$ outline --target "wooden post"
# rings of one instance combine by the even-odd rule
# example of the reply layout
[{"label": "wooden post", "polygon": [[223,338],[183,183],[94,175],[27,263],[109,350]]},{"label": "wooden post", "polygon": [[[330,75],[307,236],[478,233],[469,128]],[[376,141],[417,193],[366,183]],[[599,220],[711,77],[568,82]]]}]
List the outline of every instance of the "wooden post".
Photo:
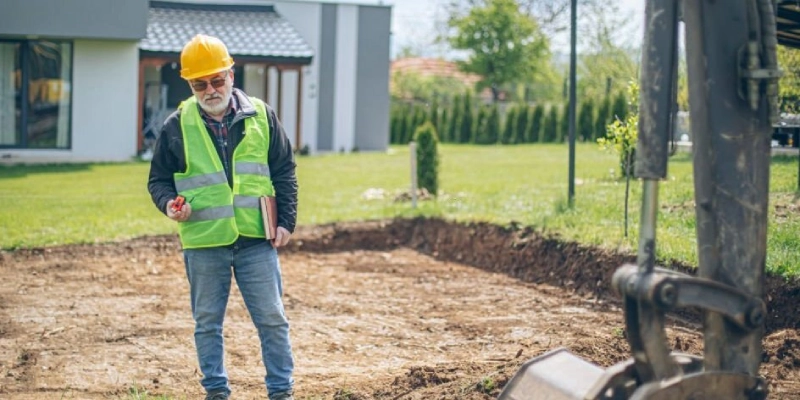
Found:
[{"label": "wooden post", "polygon": [[282,82],[282,72],[283,74],[282,68],[278,67],[277,70],[278,76],[278,80],[277,87],[278,85],[277,98],[277,108],[278,118],[283,122],[283,116],[282,109],[283,111],[282,102],[282,91],[283,87]]},{"label": "wooden post", "polygon": [[264,87],[264,97],[263,99],[266,103],[271,105],[270,96],[270,79],[269,74],[270,66],[269,64],[265,64],[263,65],[264,71],[264,82],[265,80]]},{"label": "wooden post", "polygon": [[295,146],[296,150],[302,149],[303,145],[302,140],[301,130],[302,116],[303,78],[302,66],[299,66],[297,70],[298,75],[297,79],[296,108],[296,118],[295,141]]},{"label": "wooden post", "polygon": [[140,153],[143,149],[143,117],[144,109],[145,87],[145,76],[144,72],[145,68],[145,61],[140,59],[138,69],[138,104],[136,108],[137,110],[137,129],[136,133],[137,141],[137,153]]}]

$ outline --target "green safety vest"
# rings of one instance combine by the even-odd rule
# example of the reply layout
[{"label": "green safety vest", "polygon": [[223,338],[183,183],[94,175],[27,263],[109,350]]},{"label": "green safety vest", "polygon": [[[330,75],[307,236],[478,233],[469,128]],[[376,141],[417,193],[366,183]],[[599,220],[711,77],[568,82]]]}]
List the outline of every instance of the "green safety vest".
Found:
[{"label": "green safety vest", "polygon": [[183,249],[214,247],[232,244],[240,235],[249,237],[264,238],[265,232],[260,210],[259,198],[263,196],[275,196],[267,161],[269,148],[269,129],[265,104],[257,98],[251,98],[257,112],[256,117],[246,118],[243,138],[234,151],[232,165],[233,190],[229,185],[222,163],[199,112],[196,98],[192,96],[181,104],[180,119],[186,164],[186,172],[174,174],[175,186],[179,194],[185,197],[192,207],[192,213],[187,221],[179,223],[179,234]]}]

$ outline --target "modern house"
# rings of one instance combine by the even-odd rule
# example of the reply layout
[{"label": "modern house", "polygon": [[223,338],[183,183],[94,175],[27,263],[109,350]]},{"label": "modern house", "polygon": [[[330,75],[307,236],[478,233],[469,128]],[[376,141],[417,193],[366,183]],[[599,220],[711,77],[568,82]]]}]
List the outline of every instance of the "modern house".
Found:
[{"label": "modern house", "polygon": [[226,42],[235,61],[235,85],[253,95],[264,99],[277,111],[294,146],[314,152],[365,150],[384,150],[388,144],[389,118],[390,6],[301,1],[238,0],[231,1],[183,0],[161,1],[129,0],[29,0],[4,4],[0,19],[0,162],[44,162],[125,161],[143,152],[158,133],[161,121],[192,93],[178,75],[180,49],[196,33],[216,35]]}]

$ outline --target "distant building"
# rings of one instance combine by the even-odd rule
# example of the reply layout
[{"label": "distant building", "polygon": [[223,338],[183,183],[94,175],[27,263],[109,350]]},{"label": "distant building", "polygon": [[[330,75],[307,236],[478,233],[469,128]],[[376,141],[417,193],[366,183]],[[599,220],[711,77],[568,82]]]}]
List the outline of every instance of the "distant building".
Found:
[{"label": "distant building", "polygon": [[[454,78],[462,82],[466,85],[474,90],[475,86],[482,79],[479,75],[462,72],[455,62],[437,58],[413,57],[404,57],[392,61],[391,66],[391,74],[414,73],[424,77],[429,77],[433,76]],[[485,89],[480,92],[479,98],[483,101],[488,103],[492,101],[492,94],[490,89]],[[501,100],[505,97],[505,93],[501,93]]]},{"label": "distant building", "polygon": [[125,161],[143,152],[155,136],[163,119],[192,93],[178,75],[180,48],[196,33],[219,35],[228,45],[235,61],[236,86],[264,99],[277,110],[293,144],[311,151],[385,150],[389,141],[389,59],[391,6],[325,2],[242,0],[225,1],[191,0],[155,1],[129,0],[28,0],[4,3],[0,19],[0,162],[35,162]]}]

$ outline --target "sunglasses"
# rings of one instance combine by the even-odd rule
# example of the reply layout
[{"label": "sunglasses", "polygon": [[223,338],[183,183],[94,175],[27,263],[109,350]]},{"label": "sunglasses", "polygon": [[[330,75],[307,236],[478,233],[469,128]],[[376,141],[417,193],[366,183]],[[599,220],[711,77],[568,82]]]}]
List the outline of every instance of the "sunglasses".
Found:
[{"label": "sunglasses", "polygon": [[209,81],[194,81],[190,83],[191,86],[194,91],[201,92],[206,91],[209,84],[216,89],[222,87],[226,82],[226,77],[217,77]]}]

